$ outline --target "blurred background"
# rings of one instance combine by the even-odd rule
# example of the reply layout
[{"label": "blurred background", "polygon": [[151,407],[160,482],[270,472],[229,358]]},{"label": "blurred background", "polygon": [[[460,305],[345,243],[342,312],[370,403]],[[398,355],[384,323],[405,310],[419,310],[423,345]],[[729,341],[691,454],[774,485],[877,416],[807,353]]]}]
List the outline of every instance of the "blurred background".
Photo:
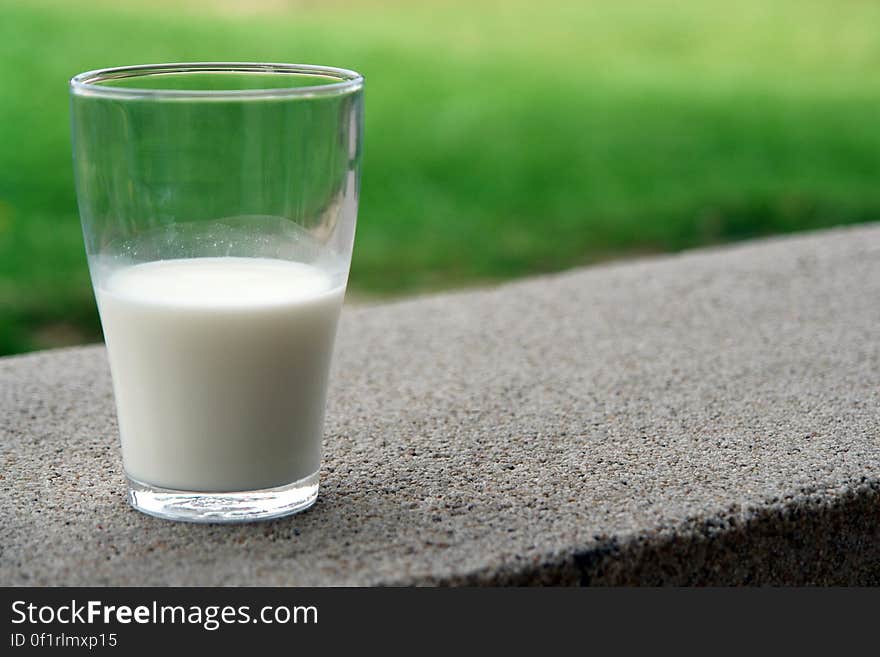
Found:
[{"label": "blurred background", "polygon": [[349,290],[358,301],[497,281],[602,261],[880,218],[880,2],[873,0],[424,0],[220,0],[0,0],[0,355],[100,340],[101,334],[88,277],[73,188],[66,80],[83,70],[127,64],[206,60],[316,63],[357,69],[366,75],[366,142],[360,217]]}]

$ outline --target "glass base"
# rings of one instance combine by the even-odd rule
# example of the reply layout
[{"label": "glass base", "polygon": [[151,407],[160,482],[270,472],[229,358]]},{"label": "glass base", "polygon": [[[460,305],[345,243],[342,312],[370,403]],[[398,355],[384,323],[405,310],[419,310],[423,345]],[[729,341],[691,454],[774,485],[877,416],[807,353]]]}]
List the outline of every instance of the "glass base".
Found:
[{"label": "glass base", "polygon": [[273,488],[236,492],[200,492],[166,489],[141,482],[128,477],[128,500],[134,508],[149,515],[170,520],[204,523],[238,523],[277,518],[303,511],[312,506],[317,498],[319,487],[319,472],[290,484]]}]

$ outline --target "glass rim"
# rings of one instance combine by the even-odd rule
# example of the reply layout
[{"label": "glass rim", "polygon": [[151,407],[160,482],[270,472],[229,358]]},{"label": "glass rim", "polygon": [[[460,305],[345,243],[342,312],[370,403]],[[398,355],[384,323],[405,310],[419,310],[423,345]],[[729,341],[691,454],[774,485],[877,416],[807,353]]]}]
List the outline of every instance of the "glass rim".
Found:
[{"label": "glass rim", "polygon": [[[76,95],[119,99],[130,98],[163,98],[186,99],[235,98],[242,99],[257,98],[312,97],[340,95],[357,91],[363,87],[364,77],[355,71],[336,67],[302,64],[242,62],[184,62],[180,63],[148,64],[105,68],[92,70],[77,74],[69,82],[71,93]],[[292,87],[282,87],[247,89],[187,90],[104,86],[99,83],[111,80],[161,75],[180,72],[197,73],[217,72],[261,74],[268,73],[318,76],[337,80],[327,84]]]}]

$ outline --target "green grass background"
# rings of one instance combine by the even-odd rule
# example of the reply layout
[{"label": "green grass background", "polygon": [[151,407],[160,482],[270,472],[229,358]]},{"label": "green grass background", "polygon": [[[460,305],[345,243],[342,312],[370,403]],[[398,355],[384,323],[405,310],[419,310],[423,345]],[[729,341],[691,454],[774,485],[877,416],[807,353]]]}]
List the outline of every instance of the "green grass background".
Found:
[{"label": "green grass background", "polygon": [[619,257],[880,218],[880,3],[869,0],[645,0],[545,1],[311,2],[256,0],[250,4],[188,0],[120,3],[0,0],[0,355],[100,338],[77,217],[70,160],[67,79],[81,70],[115,65],[192,60],[253,60],[319,63],[358,69],[367,76],[367,118],[361,209],[350,287],[355,296],[397,294],[493,281]]}]

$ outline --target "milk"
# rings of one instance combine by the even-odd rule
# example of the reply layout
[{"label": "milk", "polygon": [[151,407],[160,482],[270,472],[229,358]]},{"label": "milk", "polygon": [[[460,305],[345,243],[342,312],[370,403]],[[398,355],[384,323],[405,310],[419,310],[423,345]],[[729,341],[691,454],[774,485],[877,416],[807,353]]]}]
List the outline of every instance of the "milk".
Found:
[{"label": "milk", "polygon": [[264,258],[208,257],[150,262],[118,268],[97,282],[96,291],[113,379],[125,471],[134,480],[166,488],[206,492],[255,490],[289,484],[319,471],[326,387],[336,327],[345,288],[316,266]]}]

